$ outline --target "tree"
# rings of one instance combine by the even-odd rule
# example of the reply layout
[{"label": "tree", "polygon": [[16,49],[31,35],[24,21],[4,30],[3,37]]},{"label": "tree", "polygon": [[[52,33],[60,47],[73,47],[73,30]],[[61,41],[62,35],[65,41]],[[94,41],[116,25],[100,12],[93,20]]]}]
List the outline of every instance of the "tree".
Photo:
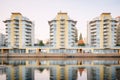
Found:
[{"label": "tree", "polygon": [[44,44],[42,40],[39,42],[39,46],[44,46]]},{"label": "tree", "polygon": [[82,35],[80,32],[79,40],[83,40]]},{"label": "tree", "polygon": [[78,44],[78,46],[85,46],[82,36],[81,32],[80,34]]}]

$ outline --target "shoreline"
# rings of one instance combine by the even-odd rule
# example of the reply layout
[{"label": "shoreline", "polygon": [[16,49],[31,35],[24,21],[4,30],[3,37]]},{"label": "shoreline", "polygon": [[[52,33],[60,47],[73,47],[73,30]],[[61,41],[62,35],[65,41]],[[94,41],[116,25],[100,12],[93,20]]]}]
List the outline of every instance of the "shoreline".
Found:
[{"label": "shoreline", "polygon": [[19,54],[15,53],[13,54],[0,54],[0,58],[120,58],[120,54],[116,53],[108,54],[93,54],[87,53],[83,54],[79,53],[73,54],[58,54],[48,53],[44,53],[30,54],[27,53],[23,54]]}]

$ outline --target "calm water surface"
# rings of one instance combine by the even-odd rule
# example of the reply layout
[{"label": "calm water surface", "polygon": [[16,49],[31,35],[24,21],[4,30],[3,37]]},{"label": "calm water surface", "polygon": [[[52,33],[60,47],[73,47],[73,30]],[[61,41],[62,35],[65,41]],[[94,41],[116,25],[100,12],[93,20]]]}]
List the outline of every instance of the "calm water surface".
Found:
[{"label": "calm water surface", "polygon": [[95,60],[87,59],[48,59],[50,60],[46,59],[0,59],[0,80],[120,80],[120,60],[118,59],[98,59],[100,60],[94,59]]}]

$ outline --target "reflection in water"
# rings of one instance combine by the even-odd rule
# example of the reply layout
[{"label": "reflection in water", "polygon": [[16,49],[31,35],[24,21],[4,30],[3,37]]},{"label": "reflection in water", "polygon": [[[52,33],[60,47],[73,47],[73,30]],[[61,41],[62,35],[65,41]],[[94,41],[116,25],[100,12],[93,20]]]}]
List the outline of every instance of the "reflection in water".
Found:
[{"label": "reflection in water", "polygon": [[35,69],[34,72],[34,80],[50,80],[50,71],[47,69],[42,69],[38,70],[40,69]]},{"label": "reflection in water", "polygon": [[81,69],[78,69],[77,74],[77,80],[87,80],[87,70],[83,68],[79,68]]},{"label": "reflection in water", "polygon": [[6,80],[6,74],[5,71],[6,73],[5,68],[4,66],[0,66],[0,80]]},{"label": "reflection in water", "polygon": [[118,60],[61,60],[43,60],[45,59],[39,60],[34,60],[30,59],[26,60],[22,59],[21,60],[15,59],[17,60],[9,59],[4,59],[0,60],[0,80],[120,80],[120,61]]}]

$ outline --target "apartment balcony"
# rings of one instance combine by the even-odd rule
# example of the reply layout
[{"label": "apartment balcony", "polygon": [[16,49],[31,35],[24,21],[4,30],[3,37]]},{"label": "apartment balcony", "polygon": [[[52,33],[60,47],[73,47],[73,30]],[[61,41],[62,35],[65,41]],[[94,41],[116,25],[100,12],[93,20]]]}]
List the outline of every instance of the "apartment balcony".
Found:
[{"label": "apartment balcony", "polygon": [[65,22],[61,21],[60,24],[61,25],[65,25]]},{"label": "apartment balcony", "polygon": [[49,24],[51,26],[49,27],[53,27],[53,23]]},{"label": "apartment balcony", "polygon": [[7,23],[9,22],[10,24],[11,20],[9,19],[2,22]]},{"label": "apartment balcony", "polygon": [[73,34],[77,32],[74,30],[72,30],[71,33],[73,33]]},{"label": "apartment balcony", "polygon": [[54,39],[50,39],[50,42],[55,42]]},{"label": "apartment balcony", "polygon": [[50,33],[54,33],[54,30],[50,30]]},{"label": "apartment balcony", "polygon": [[25,42],[31,43],[31,40],[26,40]]},{"label": "apartment balcony", "polygon": [[25,39],[25,42],[31,42],[31,40],[32,39],[29,38]]},{"label": "apartment balcony", "polygon": [[19,29],[14,29],[14,33],[16,34],[19,34]]},{"label": "apartment balcony", "polygon": [[60,33],[61,36],[66,34],[64,33]]},{"label": "apartment balcony", "polygon": [[91,33],[95,33],[94,32],[96,33],[96,28],[95,30],[91,30]]},{"label": "apartment balcony", "polygon": [[60,45],[60,48],[65,48],[65,45]]},{"label": "apartment balcony", "polygon": [[31,35],[26,35],[25,34],[26,38],[31,38]]},{"label": "apartment balcony", "polygon": [[60,47],[65,47],[65,44],[60,44]]},{"label": "apartment balcony", "polygon": [[92,42],[96,43],[97,42],[96,39],[91,39],[91,43]]},{"label": "apartment balcony", "polygon": [[104,40],[109,39],[109,36],[104,36]]},{"label": "apartment balcony", "polygon": [[108,33],[109,31],[109,29],[104,29],[103,31],[104,33]]},{"label": "apartment balcony", "polygon": [[50,26],[50,30],[54,29],[54,26]]},{"label": "apartment balcony", "polygon": [[102,27],[105,29],[109,29],[109,26],[104,25],[106,26]]},{"label": "apartment balcony", "polygon": [[52,38],[54,38],[54,36],[52,35],[49,36]]},{"label": "apartment balcony", "polygon": [[60,29],[65,29],[65,27],[64,26],[60,26]]},{"label": "apartment balcony", "polygon": [[60,34],[60,37],[63,38],[66,36],[64,34]]},{"label": "apartment balcony", "polygon": [[55,33],[50,33],[50,36],[53,36],[54,34]]},{"label": "apartment balcony", "polygon": [[5,26],[8,26],[8,24],[5,24]]},{"label": "apartment balcony", "polygon": [[27,19],[22,19],[22,21],[23,21],[27,24],[32,24],[32,21],[31,21]]},{"label": "apartment balcony", "polygon": [[104,22],[103,25],[105,26],[109,25],[109,22]]},{"label": "apartment balcony", "polygon": [[31,40],[31,36],[28,36],[24,38],[27,40],[29,40],[27,39]]},{"label": "apartment balcony", "polygon": [[92,27],[95,27],[96,26],[96,22],[92,23],[90,23],[91,28]]},{"label": "apartment balcony", "polygon": [[104,45],[108,45],[108,40],[104,40],[103,44],[104,42]]},{"label": "apartment balcony", "polygon": [[73,37],[75,37],[75,35],[73,34],[70,35]]},{"label": "apartment balcony", "polygon": [[63,29],[61,29],[60,32],[65,32],[65,30]]},{"label": "apartment balcony", "polygon": [[16,26],[19,26],[19,23],[17,22],[12,23]]},{"label": "apartment balcony", "polygon": [[108,33],[104,33],[104,36],[108,36],[109,34]]},{"label": "apartment balcony", "polygon": [[113,18],[111,21],[112,22],[118,23],[117,22],[117,20]]},{"label": "apartment balcony", "polygon": [[15,41],[15,45],[19,45],[19,41]]},{"label": "apartment balcony", "polygon": [[31,43],[27,41],[25,43],[28,45]]},{"label": "apartment balcony", "polygon": [[90,30],[96,30],[97,29],[96,26],[92,26],[91,25]]},{"label": "apartment balcony", "polygon": [[109,32],[109,29],[105,29],[103,30],[104,32],[105,33]]},{"label": "apartment balcony", "polygon": [[92,32],[96,32],[97,31],[96,28],[93,28],[89,30]]},{"label": "apartment balcony", "polygon": [[19,36],[14,36],[14,39],[17,40],[19,39]]},{"label": "apartment balcony", "polygon": [[24,31],[28,34],[31,34],[31,31]]},{"label": "apartment balcony", "polygon": [[93,20],[88,23],[91,24],[92,24],[96,22],[97,21],[93,21]]},{"label": "apartment balcony", "polygon": [[19,29],[19,26],[14,26],[15,29]]},{"label": "apartment balcony", "polygon": [[111,19],[106,18],[102,21],[107,22],[111,21],[109,20]]},{"label": "apartment balcony", "polygon": [[13,20],[19,22],[19,19],[18,18],[14,18]]},{"label": "apartment balcony", "polygon": [[19,36],[19,33],[14,33],[14,36]]},{"label": "apartment balcony", "polygon": [[61,18],[60,21],[65,21],[65,19],[63,18]]},{"label": "apartment balcony", "polygon": [[14,43],[14,47],[19,47],[19,43]]},{"label": "apartment balcony", "polygon": [[15,34],[19,34],[19,29],[17,28],[14,29]]},{"label": "apartment balcony", "polygon": [[91,35],[92,36],[97,36],[96,32],[92,32]]},{"label": "apartment balcony", "polygon": [[54,36],[50,36],[51,39],[54,39]]},{"label": "apartment balcony", "polygon": [[110,46],[108,45],[104,45],[104,48],[110,48]]},{"label": "apartment balcony", "polygon": [[24,29],[29,30],[31,31],[31,27],[27,27]]},{"label": "apartment balcony", "polygon": [[60,38],[60,42],[65,42],[65,38]]},{"label": "apartment balcony", "polygon": [[70,25],[75,26],[75,24],[73,23]]},{"label": "apartment balcony", "polygon": [[33,25],[26,23],[25,26],[30,27]]},{"label": "apartment balcony", "polygon": [[65,37],[63,36],[60,37],[61,40],[65,40]]},{"label": "apartment balcony", "polygon": [[91,42],[92,45],[96,45],[96,42],[94,41]]},{"label": "apartment balcony", "polygon": [[8,33],[8,31],[5,32]]},{"label": "apartment balcony", "polygon": [[65,41],[65,39],[64,38],[60,38],[62,39],[59,41],[64,43]]},{"label": "apartment balcony", "polygon": [[60,44],[65,44],[65,40],[60,40]]}]

